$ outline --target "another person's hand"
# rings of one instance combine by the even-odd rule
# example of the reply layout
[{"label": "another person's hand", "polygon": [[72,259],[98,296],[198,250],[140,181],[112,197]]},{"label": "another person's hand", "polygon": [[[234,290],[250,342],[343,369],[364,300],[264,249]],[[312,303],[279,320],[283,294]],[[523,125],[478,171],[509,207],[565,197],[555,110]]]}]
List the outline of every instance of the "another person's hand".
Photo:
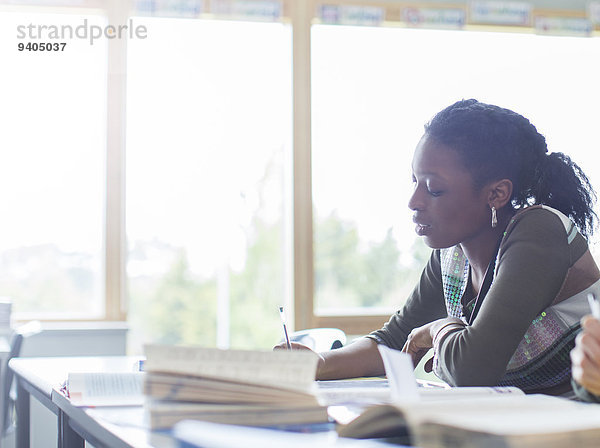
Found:
[{"label": "another person's hand", "polygon": [[590,316],[585,316],[582,320],[582,325],[583,331],[577,336],[575,348],[571,351],[572,371],[573,378],[582,386],[591,393],[595,395],[600,395],[600,321]]},{"label": "another person's hand", "polygon": [[[289,342],[293,350],[301,350],[310,351],[316,354],[319,358],[317,366],[317,377],[319,377],[319,372],[323,367],[325,362],[324,357],[320,354],[316,352],[309,347],[300,343],[294,342]],[[281,342],[283,343],[278,344],[273,347],[273,350],[288,350],[286,342]]]}]

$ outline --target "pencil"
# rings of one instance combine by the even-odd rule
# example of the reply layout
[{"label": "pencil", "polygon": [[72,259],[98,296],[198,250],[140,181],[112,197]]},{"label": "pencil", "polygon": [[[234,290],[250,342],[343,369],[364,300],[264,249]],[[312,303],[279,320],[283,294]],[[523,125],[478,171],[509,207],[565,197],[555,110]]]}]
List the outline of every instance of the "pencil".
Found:
[{"label": "pencil", "polygon": [[592,314],[596,319],[600,319],[600,304],[593,293],[589,293],[587,296],[590,307]]},{"label": "pencil", "polygon": [[279,311],[283,327],[286,345],[288,350],[292,349],[287,330],[286,321],[283,306],[279,306]]}]

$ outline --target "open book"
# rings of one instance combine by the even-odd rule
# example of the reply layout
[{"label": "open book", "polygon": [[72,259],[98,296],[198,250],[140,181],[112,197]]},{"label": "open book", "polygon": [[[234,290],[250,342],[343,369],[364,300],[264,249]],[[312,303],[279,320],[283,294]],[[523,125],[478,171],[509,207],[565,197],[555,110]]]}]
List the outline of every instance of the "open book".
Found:
[{"label": "open book", "polygon": [[542,395],[503,394],[497,395],[464,397],[453,400],[427,400],[415,402],[381,405],[370,407],[357,418],[344,425],[338,425],[338,435],[345,437],[365,438],[395,435],[408,430],[414,445],[424,448],[448,446],[448,442],[455,448],[493,447],[520,448],[542,446],[546,448],[571,446],[576,447],[597,447],[600,439],[600,406],[574,402],[566,399]]},{"label": "open book", "polygon": [[212,422],[262,426],[324,422],[328,420],[327,409],[320,404],[316,396],[315,376],[318,358],[314,353],[303,351],[283,351],[222,350],[213,348],[155,345],[145,346],[146,353],[144,393],[151,399],[148,404],[151,428],[166,428],[183,419],[198,419]]},{"label": "open book", "polygon": [[468,448],[492,447],[496,448],[557,447],[596,447],[600,438],[600,406],[580,403],[561,398],[542,395],[525,395],[520,389],[513,387],[459,387],[446,389],[434,388],[416,388],[412,367],[406,354],[379,345],[390,385],[390,400],[386,403],[372,405],[354,412],[346,406],[330,406],[330,415],[338,422],[337,431],[340,436],[358,438],[384,437],[409,435],[412,444],[423,448],[443,447]]},{"label": "open book", "polygon": [[144,396],[142,392],[144,375],[146,375],[142,372],[73,372],[68,374],[68,379],[64,387],[64,391],[70,399],[71,403],[76,406],[94,407],[99,406],[121,406],[142,405],[144,401]]},{"label": "open book", "polygon": [[[389,394],[385,396],[379,392],[375,395],[370,395],[372,399],[369,404],[366,393],[361,400],[330,401],[329,414],[338,424],[337,431],[342,436],[358,438],[405,436],[409,433],[408,422],[404,416],[404,412],[412,413],[413,408],[417,412],[421,409],[428,410],[432,408],[446,409],[456,402],[469,402],[471,398],[476,400],[491,397],[524,396],[524,392],[515,387],[464,387],[442,388],[418,387],[419,399],[402,402],[394,401]],[[367,404],[361,406],[361,402]]]}]

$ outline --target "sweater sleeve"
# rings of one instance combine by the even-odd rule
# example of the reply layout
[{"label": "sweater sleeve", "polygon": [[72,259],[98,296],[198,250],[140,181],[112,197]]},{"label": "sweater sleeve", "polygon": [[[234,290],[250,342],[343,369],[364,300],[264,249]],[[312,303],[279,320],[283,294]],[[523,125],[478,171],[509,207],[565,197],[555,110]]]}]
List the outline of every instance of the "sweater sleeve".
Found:
[{"label": "sweater sleeve", "polygon": [[447,334],[436,348],[436,374],[451,385],[460,386],[492,386],[497,384],[504,375],[507,365],[534,318],[552,303],[560,289],[572,262],[564,226],[559,218],[550,211],[539,208],[520,215],[505,237],[500,249],[495,279],[483,302],[478,315],[472,325]]},{"label": "sweater sleeve", "polygon": [[393,349],[401,349],[413,328],[418,327],[437,319],[447,316],[442,286],[440,260],[440,251],[435,249],[422,273],[419,281],[402,308],[390,317],[389,321],[380,329],[366,336]]}]

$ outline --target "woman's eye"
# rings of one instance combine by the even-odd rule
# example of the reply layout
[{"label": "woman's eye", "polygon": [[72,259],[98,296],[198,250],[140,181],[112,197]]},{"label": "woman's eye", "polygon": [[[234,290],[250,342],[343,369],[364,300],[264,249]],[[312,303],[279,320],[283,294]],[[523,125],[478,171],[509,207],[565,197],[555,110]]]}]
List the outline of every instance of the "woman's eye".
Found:
[{"label": "woman's eye", "polygon": [[443,191],[432,190],[428,190],[428,192],[431,196],[436,197],[438,197],[442,195],[443,193]]}]

